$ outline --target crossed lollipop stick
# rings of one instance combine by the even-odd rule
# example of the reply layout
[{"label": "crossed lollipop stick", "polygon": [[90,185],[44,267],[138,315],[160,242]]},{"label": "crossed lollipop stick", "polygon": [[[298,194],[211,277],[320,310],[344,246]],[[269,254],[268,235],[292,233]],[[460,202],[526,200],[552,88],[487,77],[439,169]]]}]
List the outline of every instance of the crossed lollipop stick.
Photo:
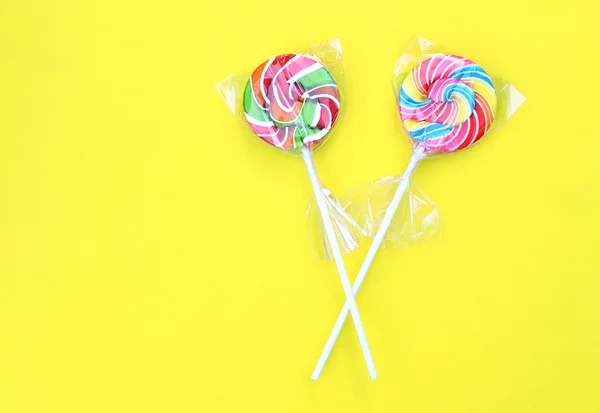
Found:
[{"label": "crossed lollipop stick", "polygon": [[[386,233],[399,206],[402,199],[408,188],[410,179],[419,163],[426,156],[421,147],[417,147],[413,153],[399,185],[382,221],[353,285],[351,291],[353,303],[371,266],[376,254],[384,239]],[[339,315],[327,341],[315,368],[311,376],[312,380],[318,380],[336,341],[340,333],[349,312],[351,313],[356,323],[356,319],[352,310],[352,303],[346,301]]]},{"label": "crossed lollipop stick", "polygon": [[343,316],[338,330],[333,340],[328,339],[329,350],[325,356],[322,355],[319,361],[321,366],[317,375],[313,374],[312,378],[316,380],[320,374],[322,369],[340,330],[348,314],[351,313],[361,348],[363,352],[369,375],[371,379],[377,379],[377,374],[373,360],[356,303],[354,297],[358,291],[360,284],[354,290],[350,283],[341,252],[335,233],[323,193],[323,190],[317,175],[312,158],[310,150],[305,147],[302,150],[302,157],[305,163],[309,176],[315,197],[316,203],[322,218],[327,238],[328,238],[334,260],[338,270],[347,301],[339,317]]}]

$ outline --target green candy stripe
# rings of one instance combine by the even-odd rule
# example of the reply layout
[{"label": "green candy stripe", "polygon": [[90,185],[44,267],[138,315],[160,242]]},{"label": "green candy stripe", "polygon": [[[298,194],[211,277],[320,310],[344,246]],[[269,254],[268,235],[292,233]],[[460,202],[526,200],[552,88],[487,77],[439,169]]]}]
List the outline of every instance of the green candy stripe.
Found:
[{"label": "green candy stripe", "polygon": [[243,104],[244,110],[248,115],[257,120],[266,122],[271,121],[268,111],[261,108],[253,97],[253,93],[251,85],[251,81],[249,80],[246,85],[243,98]]},{"label": "green candy stripe", "polygon": [[335,80],[329,72],[325,68],[321,68],[304,76],[297,81],[302,87],[306,91],[313,89],[316,87],[322,86],[328,84],[336,84]]}]

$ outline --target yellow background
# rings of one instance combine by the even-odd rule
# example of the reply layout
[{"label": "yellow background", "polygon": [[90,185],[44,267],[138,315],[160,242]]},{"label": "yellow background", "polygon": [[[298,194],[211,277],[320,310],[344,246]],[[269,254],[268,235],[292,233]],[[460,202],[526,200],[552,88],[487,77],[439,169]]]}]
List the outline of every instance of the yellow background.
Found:
[{"label": "yellow background", "polygon": [[[556,7],[520,0],[493,2],[370,2],[366,5],[337,1],[274,2],[3,0],[0,11],[0,413],[225,412],[590,413],[600,411],[600,260],[597,253],[600,224],[598,101],[598,7],[571,0]],[[335,135],[314,157],[323,182],[338,194],[359,183],[402,172],[411,149],[401,132],[390,83],[394,62],[414,34],[430,38],[514,83],[529,99],[512,120],[482,144],[462,153],[425,161],[413,178],[440,207],[447,222],[443,245],[382,252],[357,299],[381,379],[369,382],[354,332],[347,324],[319,383],[308,378],[344,297],[333,265],[314,260],[306,239],[305,208],[311,189],[301,161],[263,146],[229,113],[213,85],[226,75],[250,69],[273,54],[298,51],[329,38],[340,38],[346,55],[348,110]],[[346,259],[350,273],[355,274],[366,251],[365,245]]]}]

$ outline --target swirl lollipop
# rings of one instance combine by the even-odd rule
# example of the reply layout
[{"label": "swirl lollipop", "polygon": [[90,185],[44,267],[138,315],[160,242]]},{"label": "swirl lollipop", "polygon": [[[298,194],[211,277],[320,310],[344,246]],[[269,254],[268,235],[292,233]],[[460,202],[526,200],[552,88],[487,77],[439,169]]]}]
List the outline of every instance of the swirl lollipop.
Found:
[{"label": "swirl lollipop", "polygon": [[330,249],[336,264],[371,379],[375,379],[377,375],[364,330],[345,267],[328,206],[328,202],[316,172],[312,157],[312,150],[321,143],[333,128],[341,109],[340,96],[335,79],[322,62],[310,56],[298,54],[285,54],[270,59],[258,66],[251,75],[245,86],[242,99],[244,116],[251,129],[265,142],[280,149],[300,154],[305,163]]},{"label": "swirl lollipop", "polygon": [[287,54],[272,58],[257,67],[251,76],[245,88],[243,102],[245,117],[253,131],[266,142],[284,150],[300,149],[315,145],[322,141],[331,129],[340,111],[340,100],[336,82],[325,66],[312,58],[303,55]]},{"label": "swirl lollipop", "polygon": [[[480,139],[489,129],[495,115],[497,103],[495,88],[490,78],[484,70],[468,59],[452,55],[439,54],[417,64],[404,79],[399,94],[399,106],[401,118],[414,144],[412,156],[378,229],[353,286],[353,295],[357,294],[364,280],[404,195],[408,188],[410,179],[420,161],[429,154],[454,152],[468,147]],[[348,306],[344,305],[312,375],[312,379],[318,379],[340,332],[348,313]]]},{"label": "swirl lollipop", "polygon": [[468,59],[452,55],[438,55],[422,62],[415,67],[405,79],[400,90],[399,103],[400,114],[406,128],[416,145],[429,152],[452,152],[466,148],[479,140],[489,128],[496,112],[497,100],[495,89],[491,79],[483,69]]}]

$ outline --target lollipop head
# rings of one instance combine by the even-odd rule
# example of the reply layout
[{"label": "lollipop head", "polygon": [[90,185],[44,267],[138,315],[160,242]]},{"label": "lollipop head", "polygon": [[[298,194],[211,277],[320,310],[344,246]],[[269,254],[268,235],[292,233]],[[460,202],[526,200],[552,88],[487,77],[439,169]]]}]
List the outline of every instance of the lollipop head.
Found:
[{"label": "lollipop head", "polygon": [[255,69],[246,85],[243,102],[245,117],[252,130],[262,139],[268,143],[284,150],[300,149],[306,146],[316,145],[322,142],[335,123],[340,109],[340,101],[338,89],[334,78],[322,63],[305,55],[288,54],[275,57],[263,63]]},{"label": "lollipop head", "polygon": [[439,54],[418,64],[404,79],[399,94],[399,107],[402,120],[412,140],[428,152],[451,152],[460,150],[468,147],[480,139],[490,127],[496,110],[497,101],[495,89],[492,80],[483,69],[471,61],[458,56]]}]

